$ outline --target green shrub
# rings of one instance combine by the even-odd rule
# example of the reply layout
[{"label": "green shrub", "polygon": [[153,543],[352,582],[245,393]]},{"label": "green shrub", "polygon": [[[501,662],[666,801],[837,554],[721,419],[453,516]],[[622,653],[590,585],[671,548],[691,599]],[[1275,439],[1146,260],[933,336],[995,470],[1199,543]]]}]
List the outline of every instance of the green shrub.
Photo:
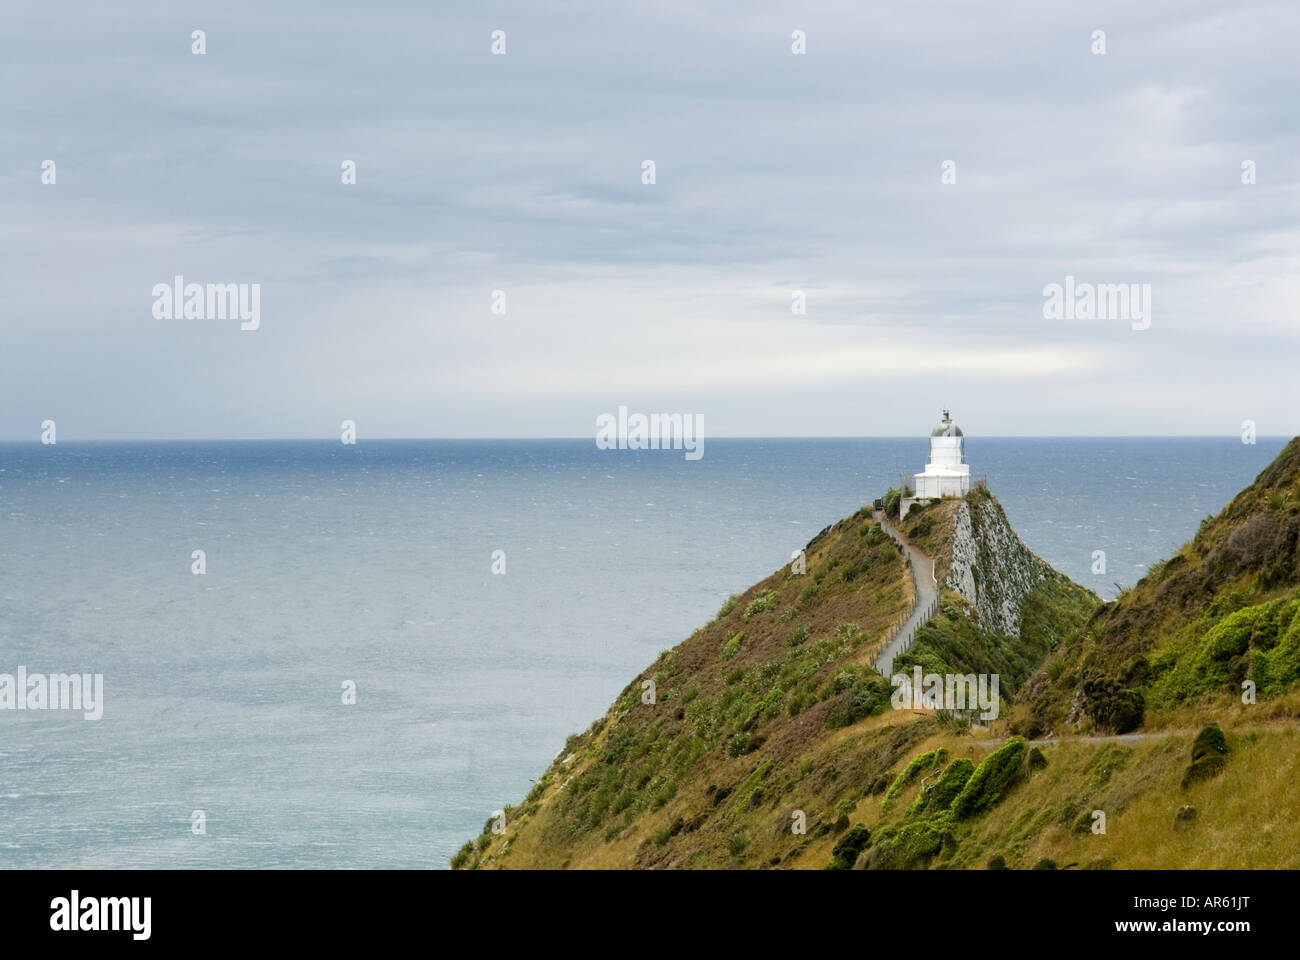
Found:
[{"label": "green shrub", "polygon": [[952,810],[959,821],[991,809],[999,800],[1003,790],[1015,777],[1027,752],[1027,741],[1022,737],[1011,737],[1000,747],[982,761],[952,803]]},{"label": "green shrub", "polygon": [[884,497],[884,512],[886,517],[897,519],[899,515],[899,510],[901,495],[901,491],[897,489],[890,489]]},{"label": "green shrub", "polygon": [[450,863],[451,869],[460,869],[466,864],[474,852],[474,845],[473,841],[467,841],[451,859]]},{"label": "green shrub", "polygon": [[938,854],[951,833],[952,821],[950,813],[931,819],[907,824],[878,846],[872,867],[879,869],[910,869]]},{"label": "green shrub", "polygon": [[774,589],[759,592],[748,605],[742,615],[744,619],[749,619],[754,616],[772,609],[776,604],[777,593]]},{"label": "green shrub", "polygon": [[913,758],[891,785],[882,803],[882,809],[888,807],[897,797],[900,793],[919,778],[921,774],[940,765],[947,756],[946,749],[941,748],[937,750],[928,751]]},{"label": "green shrub", "polygon": [[787,640],[788,645],[792,647],[800,645],[806,641],[808,636],[808,632],[805,628],[801,626],[792,631]]},{"label": "green shrub", "polygon": [[733,812],[738,814],[744,811],[754,790],[757,789],[772,768],[773,761],[769,759],[762,762],[749,777],[736,788],[736,793],[739,799],[733,806]]},{"label": "green shrub", "polygon": [[727,640],[724,644],[719,658],[724,661],[732,659],[739,650],[744,635],[743,632],[738,632]]},{"label": "green shrub", "polygon": [[1139,727],[1144,717],[1145,701],[1141,691],[1122,687],[1119,681],[1110,677],[1091,676],[1083,680],[1082,690],[1086,711],[1099,726],[1113,730],[1117,734],[1127,733]]},{"label": "green shrub", "polygon": [[862,851],[870,843],[870,832],[864,824],[857,824],[836,842],[832,850],[832,859],[825,869],[834,870],[846,870],[851,869]]},{"label": "green shrub", "polygon": [[[852,725],[867,717],[881,714],[889,704],[893,688],[886,679],[873,670],[863,674],[841,670],[836,676],[834,683],[842,686],[827,711],[826,724],[829,729],[838,729]],[[845,673],[851,678],[846,684],[842,678]]]},{"label": "green shrub", "polygon": [[975,766],[971,760],[964,758],[957,758],[947,767],[936,783],[926,786],[908,811],[909,818],[933,815],[948,810],[974,773]]},{"label": "green shrub", "polygon": [[1185,789],[1194,783],[1218,775],[1226,765],[1226,756],[1229,751],[1224,734],[1216,724],[1204,728],[1199,732],[1192,746],[1191,761],[1183,777],[1182,786]]},{"label": "green shrub", "polygon": [[739,732],[729,738],[724,747],[725,754],[730,758],[735,758],[755,750],[752,735],[746,732]]}]

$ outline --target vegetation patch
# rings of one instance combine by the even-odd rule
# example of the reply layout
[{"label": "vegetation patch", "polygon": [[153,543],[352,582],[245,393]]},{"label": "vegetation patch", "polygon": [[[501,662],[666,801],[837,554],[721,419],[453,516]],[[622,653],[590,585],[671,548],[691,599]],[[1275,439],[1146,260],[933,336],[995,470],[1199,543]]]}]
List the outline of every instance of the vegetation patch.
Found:
[{"label": "vegetation patch", "polygon": [[1219,774],[1226,766],[1229,749],[1223,732],[1216,724],[1204,728],[1199,732],[1192,745],[1191,761],[1183,777],[1181,784],[1184,790],[1194,783],[1211,778]]},{"label": "vegetation patch", "polygon": [[913,783],[925,773],[940,766],[947,757],[947,749],[941,748],[923,753],[912,759],[891,785],[882,803],[882,809],[887,809],[907,787]]},{"label": "vegetation patch", "polygon": [[776,604],[778,595],[776,590],[769,589],[758,593],[747,606],[742,616],[747,620],[754,616],[772,609]]},{"label": "vegetation patch", "polygon": [[1003,791],[1015,777],[1027,752],[1027,740],[1017,736],[1009,739],[980,763],[952,804],[952,812],[959,821],[991,809],[1000,800]]},{"label": "vegetation patch", "polygon": [[906,814],[908,819],[931,816],[947,811],[969,781],[975,770],[973,762],[966,758],[958,758],[952,762],[934,784],[925,786]]},{"label": "vegetation patch", "polygon": [[832,870],[847,870],[852,868],[862,850],[866,848],[870,840],[870,833],[867,827],[859,823],[842,836],[836,843],[832,851],[832,859],[825,869]]}]

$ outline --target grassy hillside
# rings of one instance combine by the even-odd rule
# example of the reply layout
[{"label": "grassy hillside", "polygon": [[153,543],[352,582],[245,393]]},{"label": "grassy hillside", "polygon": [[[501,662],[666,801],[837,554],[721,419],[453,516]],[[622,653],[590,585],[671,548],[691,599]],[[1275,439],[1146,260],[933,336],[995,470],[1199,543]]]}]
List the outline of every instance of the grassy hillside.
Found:
[{"label": "grassy hillside", "polygon": [[[519,861],[530,850],[535,865],[655,863],[680,860],[685,841],[670,843],[667,835],[641,849],[646,833],[693,836],[720,807],[724,813],[756,792],[772,773],[799,775],[793,760],[813,746],[834,740],[834,732],[885,709],[891,689],[868,664],[913,601],[913,586],[898,546],[873,524],[866,509],[821,532],[806,548],[806,573],[785,567],[725,603],[716,618],[631,681],[604,717],[569,742],[521,807],[508,811],[513,855]],[[479,860],[477,849],[456,864]],[[654,703],[648,700],[647,681],[654,684]],[[487,833],[481,843],[502,842]]]},{"label": "grassy hillside", "polygon": [[[914,589],[900,550],[864,510],[820,533],[808,546],[805,574],[786,567],[726,602],[716,618],[629,683],[611,709],[584,734],[573,736],[522,804],[509,810],[505,834],[493,834],[489,820],[483,835],[457,854],[457,866],[746,867],[781,864],[824,867],[825,842],[843,832],[858,798],[882,791],[915,743],[943,728],[966,729],[947,716],[890,710],[891,686],[870,664],[912,602]],[[969,602],[949,591],[941,614],[912,649],[927,665],[973,672],[1006,671],[1012,689],[1032,668],[1010,640],[980,626]],[[1097,598],[1044,568],[1023,641],[1027,650],[1044,650],[1059,641],[1059,632],[1081,622]],[[803,812],[807,833],[790,833],[796,809]],[[942,555],[943,538],[931,538],[926,545]],[[935,506],[936,518],[955,506]]]},{"label": "grassy hillside", "polygon": [[[716,619],[648,667],[585,734],[573,736],[522,804],[507,811],[504,833],[489,824],[452,861],[459,868],[808,868],[815,869],[1300,867],[1300,822],[1293,817],[1293,784],[1300,773],[1300,441],[1292,441],[1276,462],[1177,553],[1115,602],[1104,603],[1033,556],[1011,530],[997,501],[983,491],[916,511],[898,523],[911,542],[934,556],[939,577],[947,577],[938,614],[896,661],[898,672],[919,664],[926,673],[999,674],[1004,714],[988,728],[972,727],[945,711],[891,708],[891,685],[869,665],[912,600],[913,587],[900,551],[864,510],[824,531],[809,544],[806,574],[784,568],[727,602]],[[1242,698],[1244,680],[1257,696]]]},{"label": "grassy hillside", "polygon": [[1053,732],[1118,732],[1169,725],[1197,703],[1239,704],[1248,680],[1261,704],[1292,688],[1300,678],[1300,566],[1300,440],[1293,440],[1267,469],[1216,516],[1206,518],[1195,537],[1170,558],[1154,566],[1134,588],[1100,608],[1072,642],[1059,644],[1032,682],[1021,730],[1030,737]]},{"label": "grassy hillside", "polygon": [[[1294,816],[1293,786],[1300,754],[1300,729],[1292,722],[1226,732],[1224,763],[1205,777],[1188,779],[1197,731],[1191,729],[1144,735],[1135,741],[1086,739],[1030,746],[1020,738],[991,743],[942,733],[917,744],[915,753],[897,766],[900,787],[886,804],[864,796],[851,815],[869,837],[855,861],[858,868],[1006,868],[1011,869],[1300,868],[1300,823]],[[1294,716],[1300,700],[1293,697],[1289,712]],[[908,769],[921,767],[908,781]]]}]

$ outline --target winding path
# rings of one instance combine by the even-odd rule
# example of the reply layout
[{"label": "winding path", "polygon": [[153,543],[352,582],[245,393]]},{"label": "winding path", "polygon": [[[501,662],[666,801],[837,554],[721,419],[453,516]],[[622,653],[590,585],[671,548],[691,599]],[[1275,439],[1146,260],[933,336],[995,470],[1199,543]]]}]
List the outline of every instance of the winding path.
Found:
[{"label": "winding path", "polygon": [[907,559],[916,592],[916,602],[909,617],[885,646],[874,662],[874,666],[887,678],[892,677],[894,659],[909,647],[916,631],[933,617],[938,605],[939,589],[933,574],[934,567],[931,558],[908,542],[902,534],[885,520],[882,511],[874,511],[874,520],[886,533],[900,545]]},{"label": "winding path", "polygon": [[[1161,731],[1107,735],[1071,736],[1027,740],[1029,746],[1045,746],[1068,742],[1100,743],[1105,742],[1114,742],[1130,745],[1154,739],[1158,739],[1176,735],[1195,736],[1195,731],[1174,729]],[[1002,746],[1006,740],[981,740],[972,742],[975,746],[991,749]]]}]

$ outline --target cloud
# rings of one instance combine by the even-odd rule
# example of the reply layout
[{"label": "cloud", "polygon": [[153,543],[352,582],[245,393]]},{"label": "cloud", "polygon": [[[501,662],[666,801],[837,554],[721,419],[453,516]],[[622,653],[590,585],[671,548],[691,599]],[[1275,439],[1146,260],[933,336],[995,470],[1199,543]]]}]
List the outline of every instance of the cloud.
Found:
[{"label": "cloud", "polygon": [[[595,3],[487,4],[448,9],[410,2],[371,11],[336,2],[179,9],[159,1],[116,11],[85,2],[70,21],[41,7],[19,8],[0,43],[8,84],[0,182],[0,275],[7,297],[0,323],[0,438],[28,439],[57,406],[62,437],[315,435],[351,406],[394,435],[534,436],[586,431],[595,412],[633,390],[654,406],[697,404],[717,434],[908,432],[931,421],[935,385],[979,412],[984,433],[1218,433],[1248,415],[1294,430],[1300,398],[1275,388],[1294,374],[1299,125],[1290,44],[1300,11],[1270,2],[1241,3],[1229,18],[1211,3],[1105,3],[1078,11],[1027,2],[993,14],[956,1],[880,13],[846,1],[793,11],[785,4],[676,3],[620,8]],[[263,329],[254,335],[197,321],[160,325],[149,316],[149,288],[179,272],[196,281],[263,283]],[[1155,323],[1140,335],[1120,324],[1044,322],[1041,289],[1069,275],[1095,283],[1151,283]],[[189,54],[189,32],[208,30],[207,56]],[[507,56],[489,54],[490,30],[508,31]],[[487,311],[492,289],[508,292],[507,317]],[[40,185],[40,161],[58,161],[58,185]],[[1108,31],[1105,57],[1088,52],[1092,29]],[[789,53],[795,27],[809,35],[807,56]],[[789,312],[794,289],[808,292],[808,315]],[[357,161],[357,185],[340,184],[342,160]],[[640,183],[642,160],[656,160],[658,183]],[[1242,161],[1257,164],[1257,184],[1241,184]],[[957,183],[940,184],[943,161],[956,163]]]}]

